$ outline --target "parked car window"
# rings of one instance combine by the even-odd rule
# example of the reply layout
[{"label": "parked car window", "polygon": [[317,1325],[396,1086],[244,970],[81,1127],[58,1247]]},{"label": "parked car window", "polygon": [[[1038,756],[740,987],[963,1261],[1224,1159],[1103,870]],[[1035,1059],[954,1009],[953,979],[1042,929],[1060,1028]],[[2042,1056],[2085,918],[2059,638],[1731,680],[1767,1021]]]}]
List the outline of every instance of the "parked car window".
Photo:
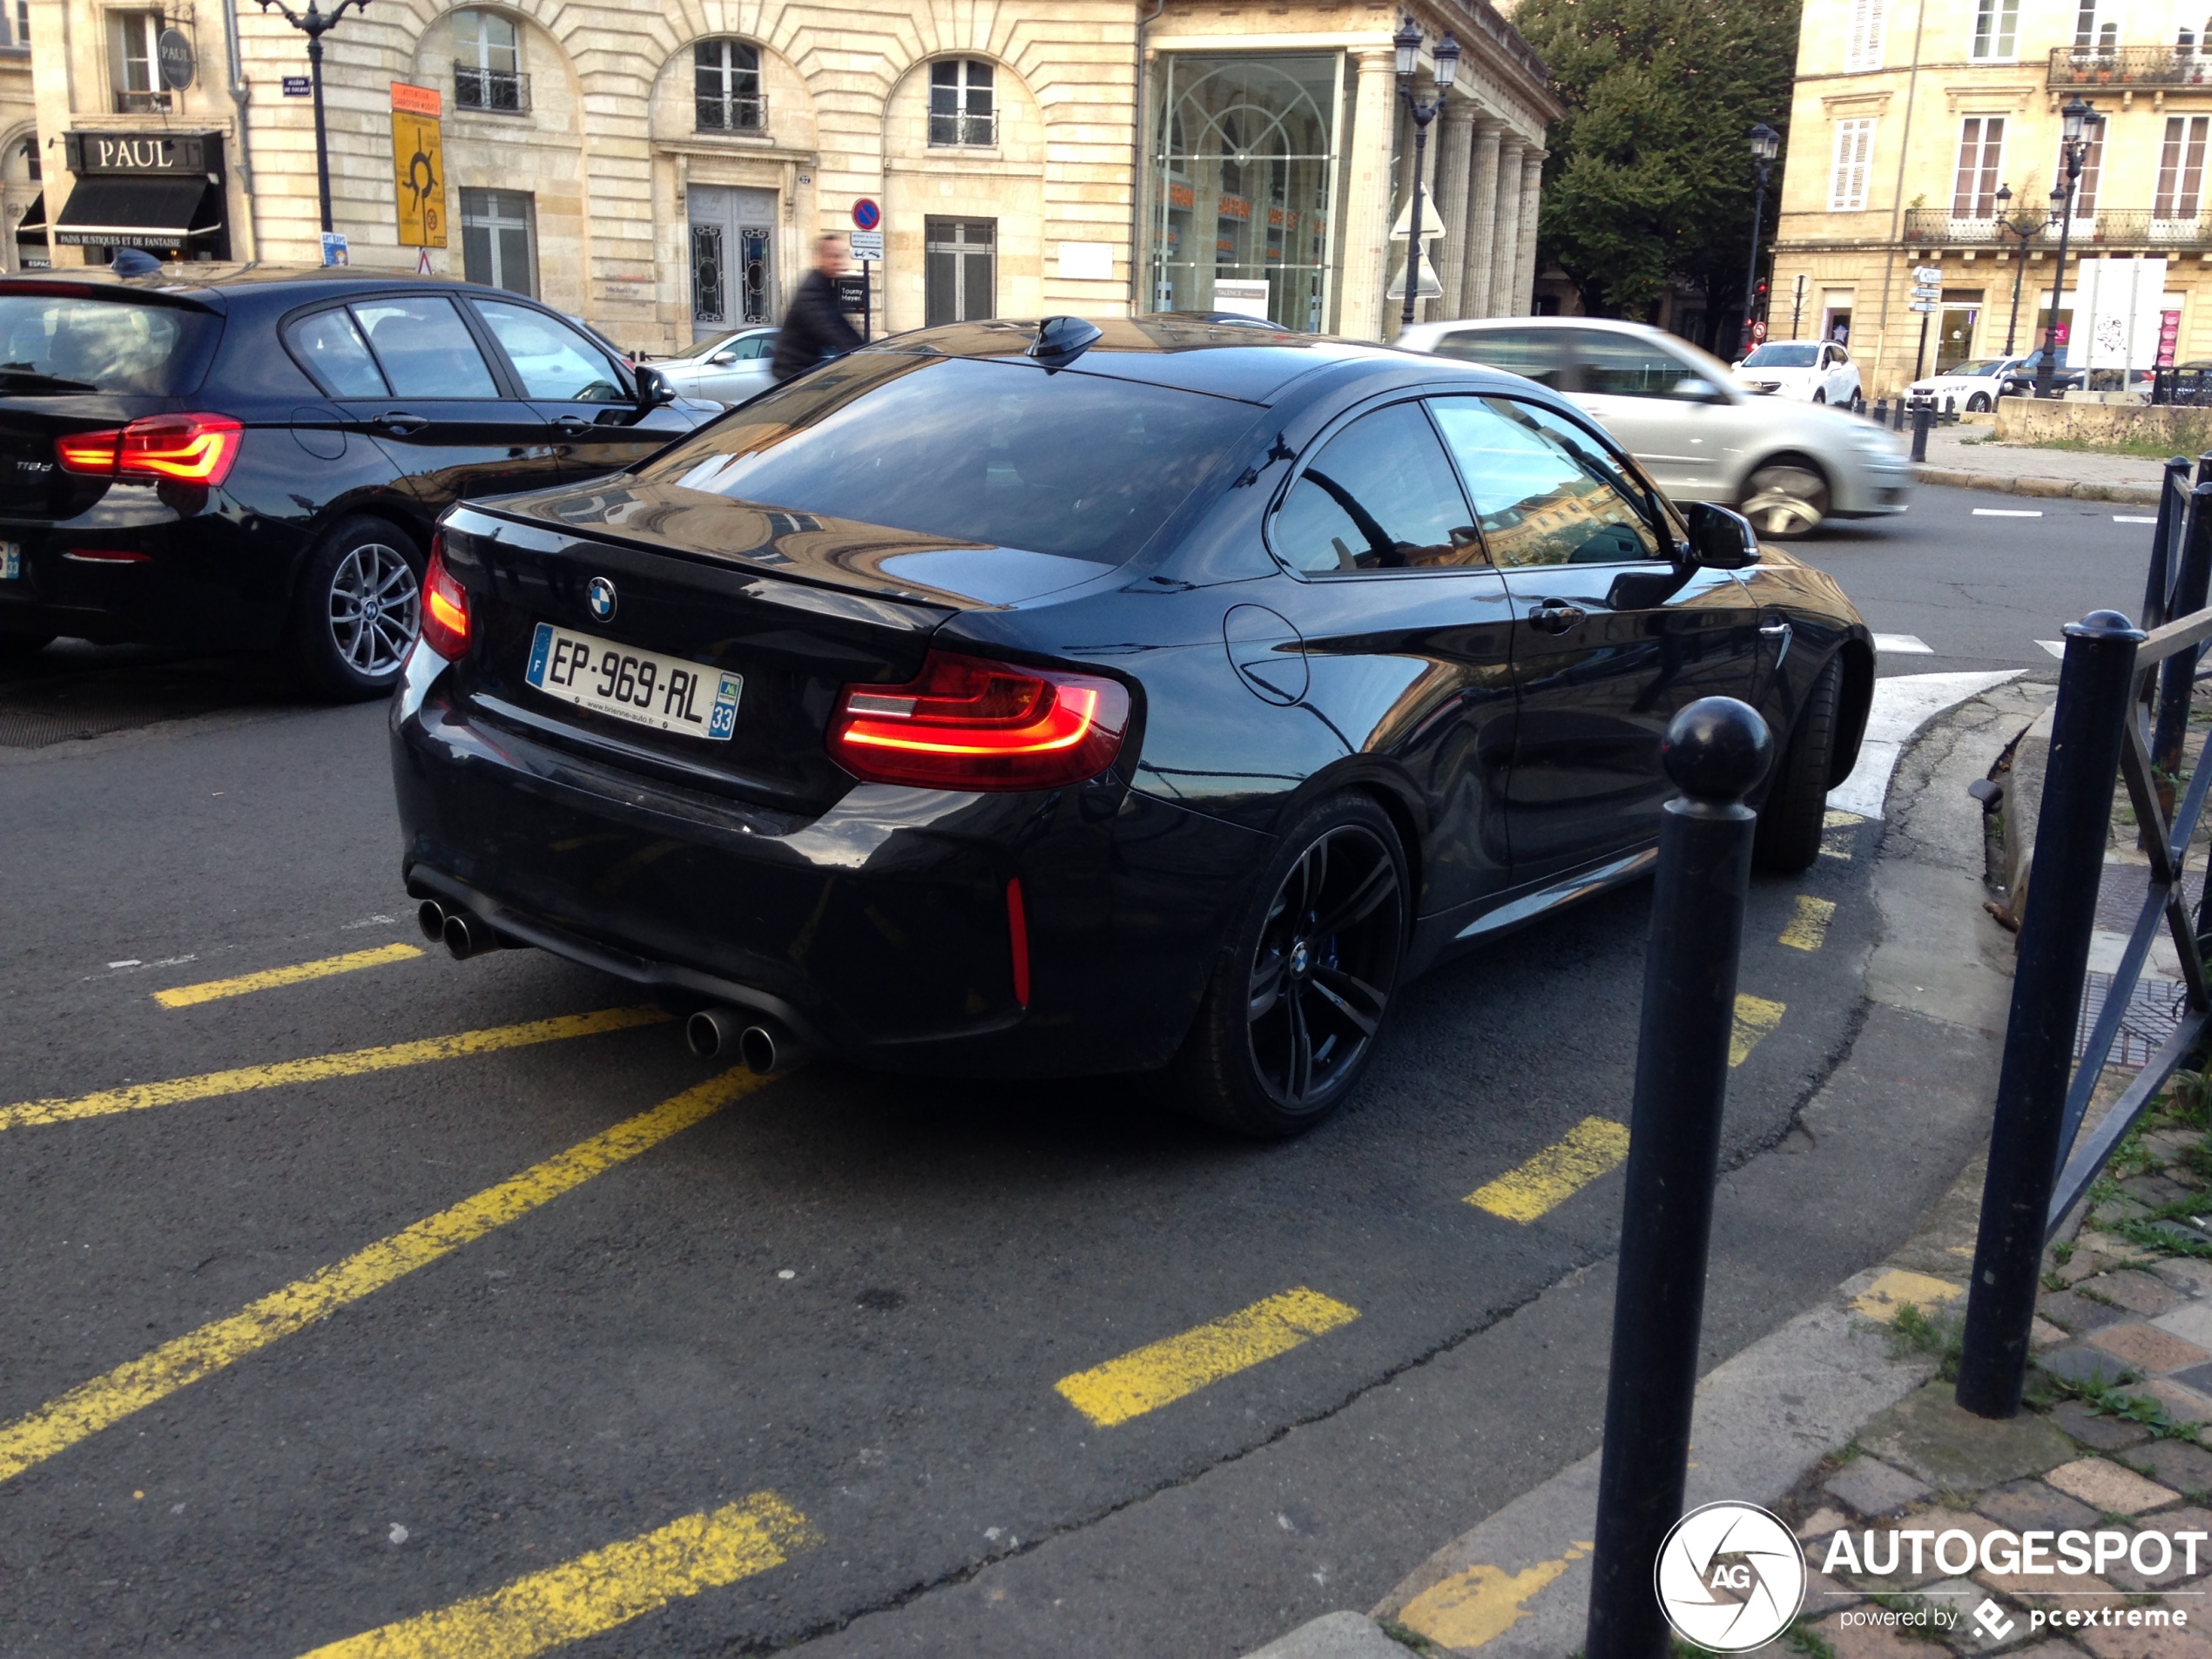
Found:
[{"label": "parked car window", "polygon": [[179,389],[186,366],[196,354],[197,343],[217,320],[206,314],[172,307],[41,294],[0,295],[0,340],[4,341],[5,361],[0,363],[0,392],[32,395],[45,392],[93,391],[127,394],[166,394]]},{"label": "parked car window", "polygon": [[1573,390],[1568,380],[1571,371],[1567,330],[1554,329],[1466,329],[1443,336],[1434,348],[1438,355],[1474,361],[1527,377],[1560,391]]},{"label": "parked car window", "polygon": [[1483,551],[1460,489],[1432,427],[1416,403],[1400,403],[1362,416],[1327,442],[1291,489],[1273,523],[1275,550],[1295,569],[1310,573],[1484,563]]},{"label": "parked car window", "polygon": [[1476,518],[1494,562],[1505,566],[1622,563],[1660,558],[1662,542],[1638,499],[1643,492],[1615,457],[1573,421],[1532,405],[1503,398],[1442,397],[1430,406],[1476,506]]},{"label": "parked car window", "polygon": [[770,332],[752,334],[736,341],[726,347],[733,360],[740,361],[757,360],[772,354],[775,343],[775,334]]},{"label": "parked car window", "polygon": [[552,400],[607,403],[631,401],[631,396],[605,358],[589,341],[565,325],[530,308],[502,302],[479,300],[473,302],[509,358],[529,397]]},{"label": "parked car window", "polygon": [[1698,401],[1705,395],[1678,390],[1684,381],[1694,378],[1710,385],[1710,377],[1654,342],[1629,335],[1584,331],[1575,343],[1583,389],[1587,394]]},{"label": "parked car window", "polygon": [[1832,362],[1837,365],[1847,365],[1850,361],[1846,351],[1841,345],[1830,347]]},{"label": "parked car window", "polygon": [[317,313],[293,323],[285,335],[292,352],[327,392],[334,396],[381,397],[389,393],[385,380],[348,310],[341,307]]},{"label": "parked car window", "polygon": [[1812,342],[1769,342],[1757,347],[1742,360],[1743,366],[1753,368],[1801,368],[1816,366],[1816,355],[1821,348]]},{"label": "parked car window", "polygon": [[382,369],[393,395],[401,397],[474,399],[497,397],[495,380],[474,339],[449,300],[431,295],[361,302],[351,307]]}]

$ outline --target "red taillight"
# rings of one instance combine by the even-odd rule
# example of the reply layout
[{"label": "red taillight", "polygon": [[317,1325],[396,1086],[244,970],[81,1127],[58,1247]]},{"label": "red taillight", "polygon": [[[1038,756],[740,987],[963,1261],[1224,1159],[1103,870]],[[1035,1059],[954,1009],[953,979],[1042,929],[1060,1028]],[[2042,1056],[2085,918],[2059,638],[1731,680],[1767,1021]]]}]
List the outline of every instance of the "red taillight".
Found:
[{"label": "red taillight", "polygon": [[1025,1008],[1029,1003],[1030,970],[1028,942],[1024,901],[1020,880],[1018,877],[1008,880],[1006,891],[1013,988],[1017,1004]]},{"label": "red taillight", "polygon": [[212,486],[223,483],[235,462],[242,437],[242,424],[229,416],[209,414],[148,416],[121,428],[77,434],[57,438],[54,448],[62,469],[82,475],[167,480]]},{"label": "red taillight", "polygon": [[431,650],[449,661],[458,661],[468,653],[470,637],[470,612],[467,591],[443,565],[442,536],[434,537],[432,551],[423,583],[424,602],[421,612],[421,637]]},{"label": "red taillight", "polygon": [[1001,663],[932,651],[916,679],[904,685],[849,685],[843,691],[830,729],[830,752],[847,771],[866,780],[959,790],[1010,791],[1047,788],[1077,783],[1107,768],[1118,752],[1129,713],[1129,693],[1119,683],[1104,678]]}]

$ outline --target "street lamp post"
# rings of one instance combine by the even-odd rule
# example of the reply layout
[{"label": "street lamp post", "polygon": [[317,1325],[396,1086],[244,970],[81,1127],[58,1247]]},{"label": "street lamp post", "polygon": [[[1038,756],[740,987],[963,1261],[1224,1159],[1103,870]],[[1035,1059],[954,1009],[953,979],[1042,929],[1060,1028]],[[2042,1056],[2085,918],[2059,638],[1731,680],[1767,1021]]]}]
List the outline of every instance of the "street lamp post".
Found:
[{"label": "street lamp post", "polygon": [[2016,238],[2020,243],[2006,339],[2004,353],[2008,359],[2015,351],[2017,323],[2027,260],[2027,245],[2047,228],[2047,221],[2031,219],[2015,220],[2009,215],[2013,194],[2008,185],[2001,185],[1995,197],[2000,208],[1996,226],[2000,233]]},{"label": "street lamp post", "polygon": [[1394,37],[1398,89],[1415,124],[1415,148],[1409,242],[1401,323],[1406,328],[1413,325],[1421,260],[1421,224],[1426,128],[1442,110],[1454,81],[1461,48],[1447,30],[1434,51],[1436,96],[1425,103],[1413,96],[1413,81],[1425,37],[1409,15],[1401,17],[1401,28]]},{"label": "street lamp post", "polygon": [[2057,314],[2062,297],[2074,197],[2085,161],[2089,141],[2085,135],[2092,121],[2103,121],[2088,103],[2076,96],[2061,111],[2065,179],[2051,193],[2060,233],[2056,271],[2041,357],[2037,368],[2035,396],[2048,397],[2054,375]]},{"label": "street lamp post", "polygon": [[1753,344],[1752,334],[1755,318],[1757,279],[1764,194],[1769,183],[1770,165],[1778,154],[1780,134],[1762,122],[1752,126],[1748,136],[1755,166],[1756,181],[1754,218],[1744,295],[1743,315],[1739,357],[1747,354]]},{"label": "street lamp post", "polygon": [[309,0],[305,13],[296,12],[283,0],[258,0],[265,12],[273,6],[293,27],[307,35],[311,83],[321,231],[328,234],[334,228],[322,74],[322,36],[333,29],[349,9],[365,10],[370,0],[339,0],[329,12],[320,10],[316,0]]}]

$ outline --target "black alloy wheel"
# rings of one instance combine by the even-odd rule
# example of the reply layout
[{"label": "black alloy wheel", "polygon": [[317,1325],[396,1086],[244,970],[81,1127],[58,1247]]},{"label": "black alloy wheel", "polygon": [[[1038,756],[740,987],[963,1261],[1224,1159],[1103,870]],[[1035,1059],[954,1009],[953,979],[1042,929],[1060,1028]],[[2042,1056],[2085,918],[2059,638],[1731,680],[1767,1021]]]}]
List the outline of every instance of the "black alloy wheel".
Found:
[{"label": "black alloy wheel", "polygon": [[412,537],[385,520],[361,516],[340,523],[304,563],[295,598],[290,639],[291,654],[300,676],[316,693],[334,700],[351,702],[388,693],[419,631],[424,557]]},{"label": "black alloy wheel", "polygon": [[1812,683],[1794,723],[1759,813],[1753,849],[1754,867],[1776,873],[1796,874],[1809,869],[1817,860],[1825,826],[1827,795],[1842,705],[1843,664],[1839,654],[1825,664]]},{"label": "black alloy wheel", "polygon": [[1403,855],[1390,819],[1371,799],[1347,793],[1321,803],[1300,819],[1256,887],[1254,902],[1225,951],[1179,1066],[1189,1105],[1207,1120],[1251,1136],[1272,1138],[1300,1133],[1329,1115],[1348,1096],[1370,1060],[1393,992],[1405,943],[1407,885]]}]

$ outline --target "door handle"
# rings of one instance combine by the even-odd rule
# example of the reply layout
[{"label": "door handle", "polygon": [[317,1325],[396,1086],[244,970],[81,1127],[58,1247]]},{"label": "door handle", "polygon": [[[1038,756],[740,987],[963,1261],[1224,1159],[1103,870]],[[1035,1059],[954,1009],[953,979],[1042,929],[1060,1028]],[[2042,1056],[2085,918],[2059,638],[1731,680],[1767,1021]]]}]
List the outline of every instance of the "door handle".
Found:
[{"label": "door handle", "polygon": [[578,437],[589,435],[594,428],[591,423],[574,415],[564,415],[556,418],[552,423],[556,430],[567,436]]},{"label": "door handle", "polygon": [[1761,637],[1778,642],[1778,650],[1775,665],[1777,670],[1786,659],[1793,642],[1793,629],[1786,620],[1762,624],[1759,630]]},{"label": "door handle", "polygon": [[376,417],[372,423],[379,428],[400,436],[405,436],[421,429],[430,424],[425,417],[402,411],[391,411]]},{"label": "door handle", "polygon": [[1531,609],[1528,619],[1532,626],[1539,631],[1557,634],[1565,633],[1584,620],[1587,614],[1582,609],[1560,600],[1545,600]]}]

